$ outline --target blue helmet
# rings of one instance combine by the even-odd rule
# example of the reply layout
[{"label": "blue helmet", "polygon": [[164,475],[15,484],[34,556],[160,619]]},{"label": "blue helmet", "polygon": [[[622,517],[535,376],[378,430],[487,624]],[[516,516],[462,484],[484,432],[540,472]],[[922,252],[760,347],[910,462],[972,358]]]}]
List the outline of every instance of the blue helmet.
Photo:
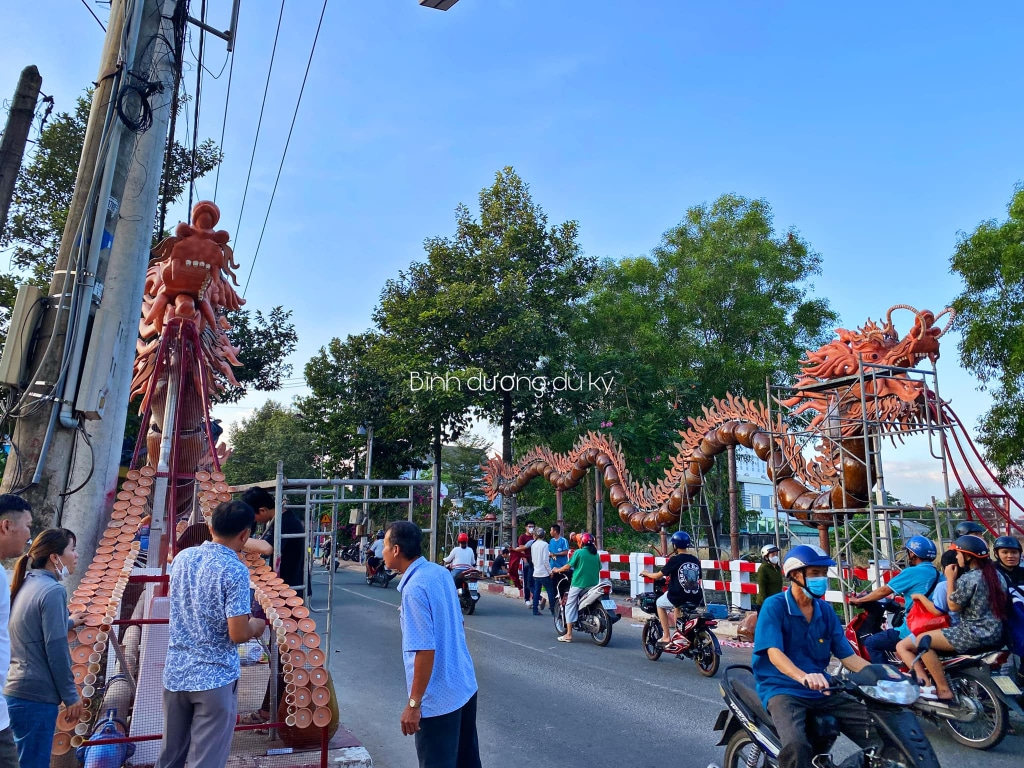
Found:
[{"label": "blue helmet", "polygon": [[675,548],[680,549],[687,549],[691,547],[691,538],[687,532],[679,530],[672,534],[670,541]]},{"label": "blue helmet", "polygon": [[820,547],[811,545],[799,545],[794,547],[787,553],[783,566],[784,575],[788,577],[794,571],[808,567],[835,566],[836,562]]},{"label": "blue helmet", "polygon": [[915,535],[906,541],[904,547],[907,551],[926,562],[932,562],[937,556],[937,550],[933,542],[929,539],[920,535]]}]

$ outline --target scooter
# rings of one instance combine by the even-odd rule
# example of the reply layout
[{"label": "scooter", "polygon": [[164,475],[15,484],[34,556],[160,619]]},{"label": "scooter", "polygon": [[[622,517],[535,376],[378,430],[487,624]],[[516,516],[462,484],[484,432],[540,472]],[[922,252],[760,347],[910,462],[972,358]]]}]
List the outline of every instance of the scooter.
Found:
[{"label": "scooter", "polygon": [[456,588],[459,598],[461,609],[464,615],[472,615],[475,611],[479,599],[478,580],[484,575],[477,569],[470,566],[459,566],[452,569]]},{"label": "scooter", "polygon": [[641,637],[645,654],[651,661],[657,661],[664,652],[675,655],[678,660],[692,659],[700,673],[707,677],[715,676],[719,668],[722,654],[720,643],[712,630],[717,627],[717,622],[704,608],[688,612],[676,621],[676,630],[668,644],[663,646],[657,642],[663,637],[663,630],[657,614],[656,601],[659,595],[655,592],[646,592],[634,598],[634,603],[646,613],[652,616],[645,621]]},{"label": "scooter", "polygon": [[[365,566],[366,570],[366,582],[368,586],[376,583],[380,584],[383,588],[387,588],[390,582],[397,574],[387,569],[383,560],[371,556],[367,558]],[[371,562],[376,560],[376,564]]]},{"label": "scooter", "polygon": [[[953,703],[924,698],[919,699],[912,705],[915,712],[943,728],[958,742],[973,749],[987,750],[996,746],[1005,738],[1009,727],[1008,702],[1020,694],[1020,690],[1013,678],[1002,673],[1003,666],[1011,654],[1003,648],[992,648],[982,652],[960,655],[940,655],[947,680],[956,697]],[[855,616],[845,630],[846,636],[859,656],[869,659],[864,643],[868,637],[882,629],[884,616],[901,610],[900,606],[889,598],[878,601],[860,604],[864,611]],[[887,653],[889,663],[905,672],[909,671],[895,652]]]},{"label": "scooter", "polygon": [[[863,701],[882,745],[856,752],[837,765],[832,759],[831,750],[840,733],[836,718],[828,713],[808,715],[807,732],[815,754],[812,763],[817,768],[939,768],[939,762],[930,743],[910,706],[920,696],[920,689],[912,678],[887,666],[872,664],[857,672],[833,679],[829,692],[845,692]],[[770,716],[757,695],[752,668],[733,664],[725,669],[721,690],[727,708],[720,713],[713,729],[723,734],[717,744],[726,746],[722,768],[777,768],[781,743]]]},{"label": "scooter", "polygon": [[357,561],[359,558],[360,550],[360,546],[359,542],[355,542],[340,550],[340,554],[341,560],[350,561]]},{"label": "scooter", "polygon": [[[616,609],[616,604],[611,598],[612,585],[610,580],[602,580],[599,584],[589,589],[580,596],[578,608],[578,618],[573,624],[573,629],[590,635],[594,643],[602,647],[609,644],[612,634],[612,627],[621,618]],[[554,613],[554,626],[559,636],[564,635],[567,630],[567,624],[565,616],[565,606],[571,582],[571,571],[554,574],[556,602]]]}]

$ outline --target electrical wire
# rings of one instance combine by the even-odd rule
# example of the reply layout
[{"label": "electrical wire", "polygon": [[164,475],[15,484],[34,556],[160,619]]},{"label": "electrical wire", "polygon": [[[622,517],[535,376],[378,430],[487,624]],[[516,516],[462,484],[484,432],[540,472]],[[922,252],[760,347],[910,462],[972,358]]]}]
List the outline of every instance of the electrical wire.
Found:
[{"label": "electrical wire", "polygon": [[274,64],[285,5],[285,0],[281,0],[281,4],[279,14],[264,91],[250,162],[235,230],[235,250],[237,250],[239,232],[248,192],[259,137]]},{"label": "electrical wire", "polygon": [[[218,147],[221,153],[223,153],[225,134],[226,136],[226,126],[228,115],[233,76],[234,54],[233,50],[229,55],[231,60],[230,61],[228,76],[226,97],[222,123],[222,128]],[[216,203],[219,187],[219,182],[221,167],[224,162],[218,162],[216,172],[213,200]]]},{"label": "electrical wire", "polygon": [[106,32],[106,28],[102,22],[88,4],[87,0],[80,0],[84,6],[89,12],[103,31]]},{"label": "electrical wire", "polygon": [[260,249],[280,179],[292,136],[316,48],[325,14],[329,0],[324,0],[300,89],[290,125],[283,152],[268,205],[266,214],[256,248],[250,263],[250,267],[243,290],[244,299]]},{"label": "electrical wire", "polygon": [[[199,126],[201,107],[203,67],[203,58],[205,46],[205,29],[200,26],[199,41],[199,51],[197,59],[196,92],[195,100],[193,136],[191,154],[191,167],[189,177],[189,190],[187,211],[191,212],[195,193]],[[201,0],[201,23],[206,24],[207,8],[207,0]]]}]

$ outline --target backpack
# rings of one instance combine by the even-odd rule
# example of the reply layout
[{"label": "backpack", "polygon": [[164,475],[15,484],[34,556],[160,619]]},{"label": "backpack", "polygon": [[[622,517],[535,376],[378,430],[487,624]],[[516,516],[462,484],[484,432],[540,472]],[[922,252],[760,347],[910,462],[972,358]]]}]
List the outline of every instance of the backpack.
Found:
[{"label": "backpack", "polygon": [[1006,644],[1010,651],[1018,656],[1024,656],[1024,588],[1012,586],[1004,574],[1001,574],[1007,584],[1008,598],[1007,615],[1004,624],[1004,637]]}]

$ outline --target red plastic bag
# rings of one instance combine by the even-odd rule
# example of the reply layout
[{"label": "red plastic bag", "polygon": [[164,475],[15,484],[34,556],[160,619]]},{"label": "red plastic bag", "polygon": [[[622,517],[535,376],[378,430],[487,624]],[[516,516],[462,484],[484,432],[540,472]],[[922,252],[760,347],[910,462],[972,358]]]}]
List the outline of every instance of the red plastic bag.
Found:
[{"label": "red plastic bag", "polygon": [[930,631],[950,627],[950,619],[948,614],[933,615],[918,602],[914,601],[912,606],[906,614],[906,622],[910,631],[915,637]]}]

